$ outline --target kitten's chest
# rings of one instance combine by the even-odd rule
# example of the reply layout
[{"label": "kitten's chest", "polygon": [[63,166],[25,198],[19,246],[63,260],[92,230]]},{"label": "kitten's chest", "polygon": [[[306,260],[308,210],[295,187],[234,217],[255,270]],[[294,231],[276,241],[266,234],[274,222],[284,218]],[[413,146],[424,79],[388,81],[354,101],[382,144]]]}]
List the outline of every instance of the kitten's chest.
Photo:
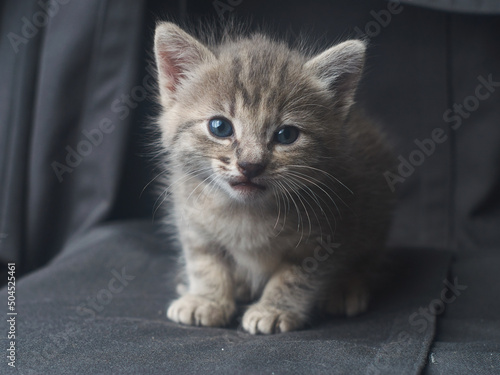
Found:
[{"label": "kitten's chest", "polygon": [[247,212],[236,211],[228,213],[220,212],[212,223],[206,229],[211,231],[217,241],[226,248],[229,252],[234,253],[242,252],[249,253],[266,251],[272,247],[272,242],[276,237],[276,233],[271,215],[264,215],[258,216]]}]

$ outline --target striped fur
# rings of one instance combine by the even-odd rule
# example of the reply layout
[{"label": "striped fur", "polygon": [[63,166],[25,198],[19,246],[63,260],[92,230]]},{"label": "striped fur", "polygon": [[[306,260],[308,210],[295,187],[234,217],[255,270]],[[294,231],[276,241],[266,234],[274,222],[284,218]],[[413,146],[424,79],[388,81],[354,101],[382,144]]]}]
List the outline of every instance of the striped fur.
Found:
[{"label": "striped fur", "polygon": [[[186,282],[182,295],[170,305],[167,314],[171,320],[185,324],[208,326],[222,326],[228,324],[235,314],[237,300],[252,303],[242,317],[243,328],[252,334],[281,332],[302,328],[315,311],[356,314],[366,310],[369,295],[368,284],[381,256],[389,224],[392,197],[385,184],[382,172],[391,167],[392,157],[378,131],[353,107],[355,90],[363,68],[365,45],[359,41],[347,41],[313,57],[260,34],[229,39],[219,44],[205,45],[171,23],[161,23],[156,29],[155,46],[162,113],[158,123],[162,133],[162,145],[168,154],[170,179],[166,187],[173,206],[168,218],[176,226],[183,253]],[[241,164],[262,165],[265,171],[250,180],[261,188],[236,189],[231,184],[244,178]],[[219,139],[210,133],[208,123],[212,118],[225,118],[233,125],[234,136]],[[290,144],[276,143],[275,133],[286,124],[300,129],[298,139]]]}]

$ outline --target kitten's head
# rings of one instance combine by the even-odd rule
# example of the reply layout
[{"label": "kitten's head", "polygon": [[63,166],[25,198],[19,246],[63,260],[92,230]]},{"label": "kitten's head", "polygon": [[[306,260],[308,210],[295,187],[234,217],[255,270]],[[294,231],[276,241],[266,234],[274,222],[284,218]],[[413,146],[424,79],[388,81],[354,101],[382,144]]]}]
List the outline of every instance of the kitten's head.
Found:
[{"label": "kitten's head", "polygon": [[216,46],[205,45],[171,23],[162,23],[156,28],[155,43],[155,54],[159,75],[160,99],[164,112],[160,120],[163,145],[169,151],[173,168],[180,168],[203,184],[213,184],[220,189],[210,189],[235,201],[251,203],[272,197],[272,192],[278,190],[296,190],[312,181],[309,176],[326,165],[330,166],[342,147],[342,126],[353,103],[355,89],[360,77],[364,60],[365,46],[363,42],[355,40],[344,42],[310,58],[301,52],[259,34],[246,38],[235,39]]}]

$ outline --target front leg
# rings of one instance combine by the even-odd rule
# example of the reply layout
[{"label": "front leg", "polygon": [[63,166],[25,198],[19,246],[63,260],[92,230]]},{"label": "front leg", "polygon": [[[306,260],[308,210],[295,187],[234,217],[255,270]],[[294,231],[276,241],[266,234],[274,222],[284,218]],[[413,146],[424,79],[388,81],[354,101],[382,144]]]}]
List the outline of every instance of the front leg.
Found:
[{"label": "front leg", "polygon": [[207,326],[213,327],[227,325],[230,321],[235,312],[234,292],[233,282],[228,262],[224,258],[219,249],[213,244],[203,242],[195,232],[181,237],[185,257],[188,282],[187,293],[172,302],[167,312],[167,317],[175,322],[188,325]]},{"label": "front leg", "polygon": [[267,334],[285,332],[295,330],[301,328],[305,323],[315,305],[318,294],[323,289],[319,279],[307,273],[298,265],[285,265],[275,272],[265,287],[262,296],[259,301],[248,308],[243,317],[242,325],[245,330],[252,334]]}]

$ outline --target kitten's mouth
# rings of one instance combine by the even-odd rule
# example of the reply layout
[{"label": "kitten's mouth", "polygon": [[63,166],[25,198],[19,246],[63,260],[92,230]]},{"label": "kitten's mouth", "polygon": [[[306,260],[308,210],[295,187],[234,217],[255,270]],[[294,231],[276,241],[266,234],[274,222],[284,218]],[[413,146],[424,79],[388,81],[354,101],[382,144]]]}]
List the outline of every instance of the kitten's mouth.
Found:
[{"label": "kitten's mouth", "polygon": [[249,180],[244,180],[246,181],[236,181],[230,182],[230,186],[234,189],[243,192],[250,192],[256,190],[265,190],[266,188],[265,186],[254,183]]}]

